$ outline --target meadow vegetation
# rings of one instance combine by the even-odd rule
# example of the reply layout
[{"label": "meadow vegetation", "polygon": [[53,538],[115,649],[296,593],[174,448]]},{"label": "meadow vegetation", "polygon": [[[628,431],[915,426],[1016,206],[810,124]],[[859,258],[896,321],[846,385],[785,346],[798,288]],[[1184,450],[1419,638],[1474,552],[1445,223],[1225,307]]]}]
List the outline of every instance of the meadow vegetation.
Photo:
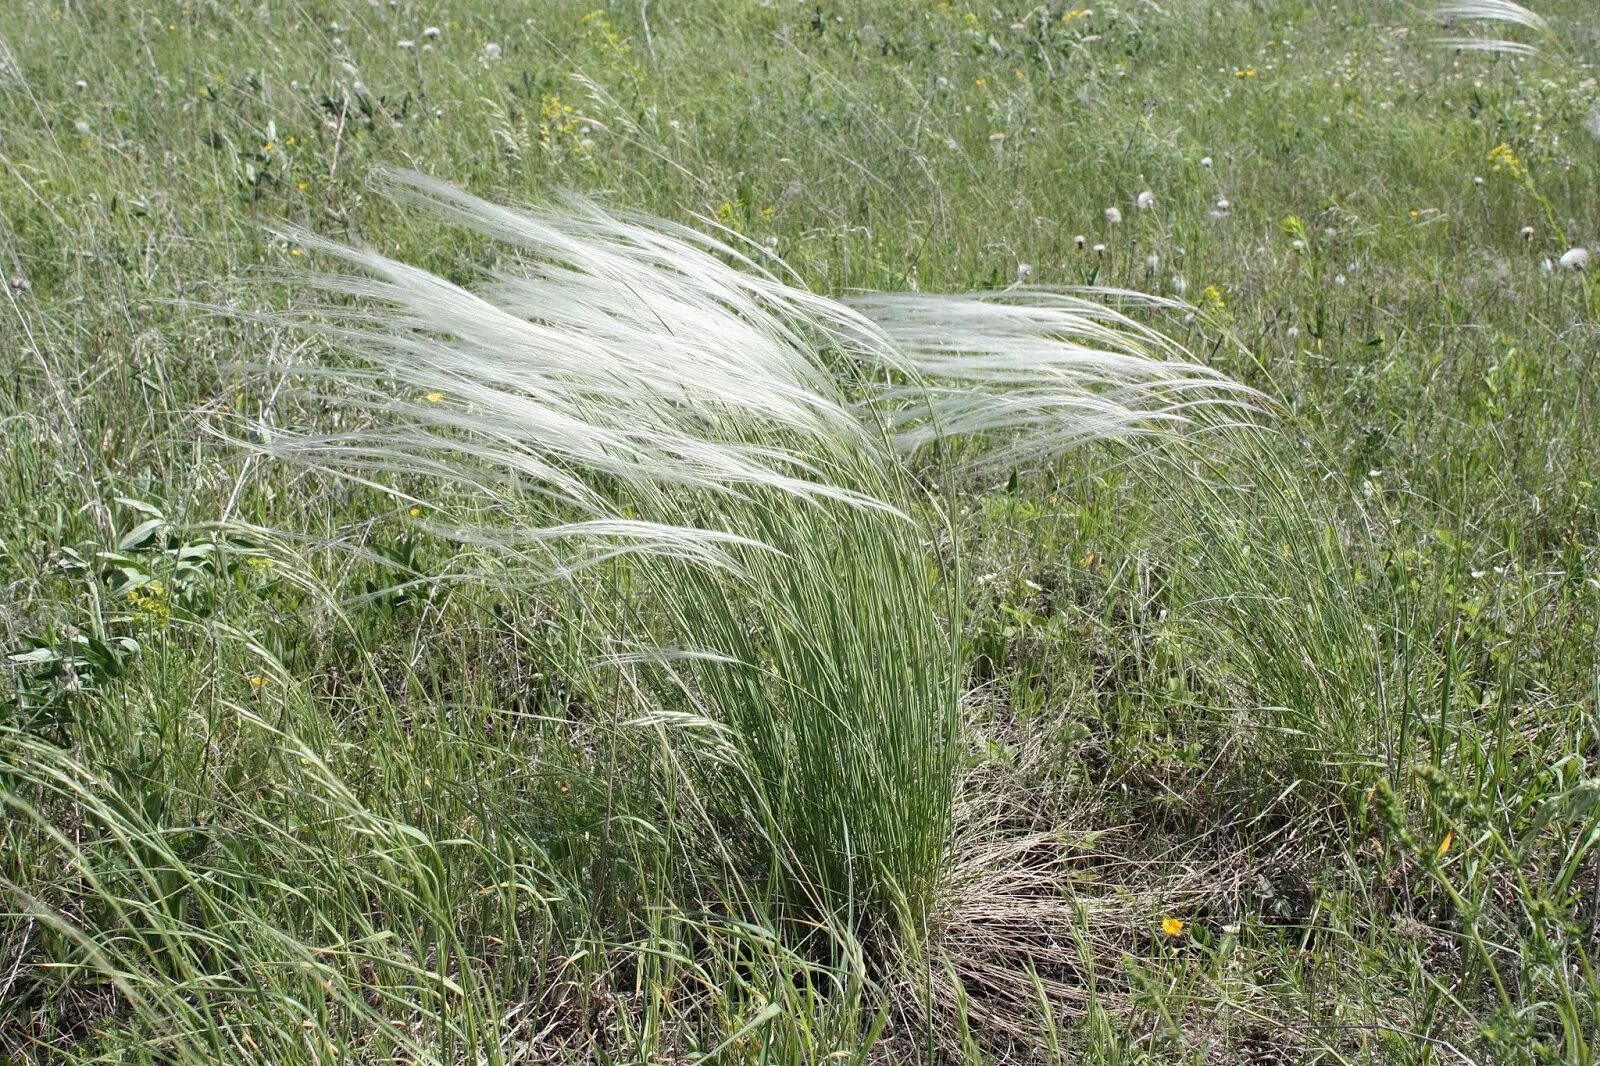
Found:
[{"label": "meadow vegetation", "polygon": [[1587,266],[1600,232],[1600,22],[1581,0],[1427,8],[1370,2],[819,0],[752,3],[465,0],[9,0],[0,13],[0,837],[0,1063],[1542,1063],[1595,1061],[1600,1033],[1600,295]]}]

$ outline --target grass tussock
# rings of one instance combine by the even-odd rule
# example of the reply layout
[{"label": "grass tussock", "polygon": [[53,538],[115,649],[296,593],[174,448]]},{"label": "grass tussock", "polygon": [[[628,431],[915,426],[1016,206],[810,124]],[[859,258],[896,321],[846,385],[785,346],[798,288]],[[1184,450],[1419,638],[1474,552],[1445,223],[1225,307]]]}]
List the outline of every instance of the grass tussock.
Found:
[{"label": "grass tussock", "polygon": [[1596,55],[1585,3],[1423,5],[1068,5],[451,3],[77,5],[13,0],[0,15],[0,1035],[0,1063],[194,1063],[1544,1063],[1594,1060],[1600,531],[1595,424]]}]

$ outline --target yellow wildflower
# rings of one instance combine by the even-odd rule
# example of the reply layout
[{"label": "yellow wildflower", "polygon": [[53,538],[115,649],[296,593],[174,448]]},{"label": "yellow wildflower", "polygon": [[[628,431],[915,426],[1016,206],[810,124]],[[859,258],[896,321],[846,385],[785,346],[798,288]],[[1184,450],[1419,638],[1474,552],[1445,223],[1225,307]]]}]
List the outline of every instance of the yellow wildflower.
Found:
[{"label": "yellow wildflower", "polygon": [[427,402],[435,404],[442,402],[445,398],[445,394],[441,392],[436,391],[427,393],[425,398]]},{"label": "yellow wildflower", "polygon": [[1528,172],[1526,165],[1509,145],[1503,142],[1490,150],[1487,157],[1493,171],[1508,173],[1512,178],[1520,180],[1526,178]]},{"label": "yellow wildflower", "polygon": [[1180,919],[1173,917],[1165,917],[1161,923],[1161,928],[1164,935],[1170,938],[1177,938],[1182,936],[1186,927],[1185,923]]},{"label": "yellow wildflower", "polygon": [[258,674],[249,675],[248,681],[252,688],[262,688],[270,684],[270,680],[267,676]]}]

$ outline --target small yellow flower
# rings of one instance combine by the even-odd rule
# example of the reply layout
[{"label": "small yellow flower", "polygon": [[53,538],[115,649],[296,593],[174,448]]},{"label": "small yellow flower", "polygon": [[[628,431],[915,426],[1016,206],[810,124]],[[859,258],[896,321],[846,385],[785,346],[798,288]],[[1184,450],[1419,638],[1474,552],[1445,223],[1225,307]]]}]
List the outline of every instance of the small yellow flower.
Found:
[{"label": "small yellow flower", "polygon": [[299,248],[292,248],[289,254],[293,257],[300,257],[303,255],[303,251]]},{"label": "small yellow flower", "polygon": [[1258,73],[1255,67],[1246,67],[1244,68],[1235,68],[1234,75],[1239,78],[1250,79],[1258,78]]},{"label": "small yellow flower", "polygon": [[250,685],[254,688],[262,688],[270,684],[270,679],[264,675],[256,674],[251,674],[248,679]]},{"label": "small yellow flower", "polygon": [[1515,179],[1521,180],[1527,176],[1527,166],[1507,143],[1501,143],[1490,150],[1487,157],[1493,171],[1507,173]]},{"label": "small yellow flower", "polygon": [[276,142],[269,141],[263,144],[262,149],[262,153],[272,153],[277,147]]},{"label": "small yellow flower", "polygon": [[445,398],[445,394],[437,391],[427,393],[425,398],[427,402],[434,404],[442,402]]},{"label": "small yellow flower", "polygon": [[422,507],[413,505],[415,506],[410,507],[408,513],[411,518],[419,518],[423,515]]},{"label": "small yellow flower", "polygon": [[296,143],[296,139],[292,135],[285,138],[284,143],[286,147],[293,147]]},{"label": "small yellow flower", "polygon": [[297,183],[297,189],[302,192],[306,192],[309,188],[309,181],[301,181]]},{"label": "small yellow flower", "polygon": [[1453,842],[1453,831],[1448,831],[1437,849],[1435,859],[1442,859],[1451,849]]},{"label": "small yellow flower", "polygon": [[1167,917],[1162,920],[1161,927],[1163,934],[1170,938],[1177,938],[1182,936],[1186,927],[1185,922],[1175,917]]},{"label": "small yellow flower", "polygon": [[1063,15],[1063,23],[1069,23],[1088,16],[1093,13],[1088,9],[1075,8],[1069,10]]}]

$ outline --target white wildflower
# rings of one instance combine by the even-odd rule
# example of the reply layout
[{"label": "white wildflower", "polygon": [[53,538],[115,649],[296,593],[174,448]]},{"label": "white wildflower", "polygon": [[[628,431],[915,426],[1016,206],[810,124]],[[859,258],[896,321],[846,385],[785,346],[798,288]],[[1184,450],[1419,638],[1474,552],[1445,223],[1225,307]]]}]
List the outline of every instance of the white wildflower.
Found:
[{"label": "white wildflower", "polygon": [[1574,247],[1563,253],[1558,262],[1561,268],[1569,270],[1581,270],[1586,269],[1590,256],[1589,250],[1582,247]]},{"label": "white wildflower", "polygon": [[1105,208],[1104,215],[1106,221],[1111,224],[1119,224],[1122,220],[1122,215],[1119,209],[1114,206]]}]

